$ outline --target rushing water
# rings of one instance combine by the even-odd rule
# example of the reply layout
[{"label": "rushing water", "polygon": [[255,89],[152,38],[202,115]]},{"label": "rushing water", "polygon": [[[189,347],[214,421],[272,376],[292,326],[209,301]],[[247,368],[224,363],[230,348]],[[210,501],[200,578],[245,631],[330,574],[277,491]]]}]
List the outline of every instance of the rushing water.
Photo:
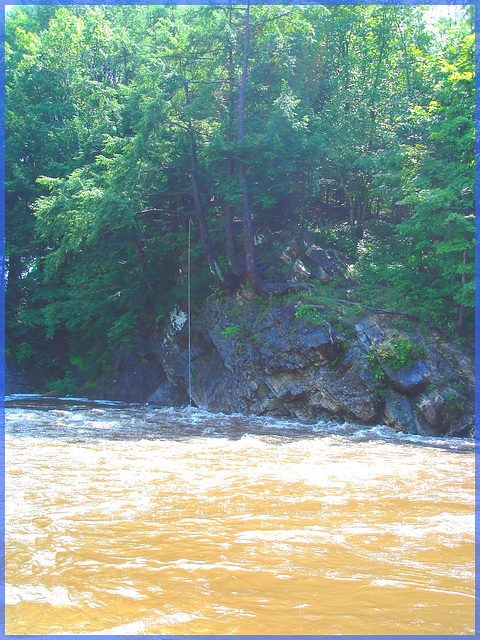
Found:
[{"label": "rushing water", "polygon": [[147,406],[66,401],[16,396],[6,401],[6,634],[253,634],[264,635],[287,634],[474,634],[474,441],[401,435],[384,426],[371,428],[325,423],[309,425],[275,419],[214,415],[193,409],[178,411]]}]

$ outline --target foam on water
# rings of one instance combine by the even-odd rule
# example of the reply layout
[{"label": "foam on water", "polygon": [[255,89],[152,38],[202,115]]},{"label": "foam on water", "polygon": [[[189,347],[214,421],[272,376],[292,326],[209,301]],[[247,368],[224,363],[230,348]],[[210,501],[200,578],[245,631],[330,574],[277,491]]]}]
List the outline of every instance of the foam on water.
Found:
[{"label": "foam on water", "polygon": [[60,586],[49,589],[41,585],[35,585],[29,584],[18,587],[7,584],[5,586],[5,605],[12,605],[17,604],[23,601],[45,603],[54,606],[67,606],[72,607],[79,606],[70,596],[67,589]]},{"label": "foam on water", "polygon": [[[375,440],[403,444],[441,448],[461,452],[474,452],[475,441],[458,438],[443,438],[415,435],[398,432],[385,425],[366,426],[347,422],[319,421],[314,423],[274,417],[216,414],[194,407],[186,407],[182,409],[167,408],[150,405],[127,404],[111,401],[92,401],[82,398],[53,399],[31,394],[17,394],[6,397],[6,419],[7,435],[12,433],[17,437],[52,437],[75,438],[84,442],[91,438],[138,439],[146,440],[176,438],[186,439],[199,437],[236,439],[249,438],[248,444],[260,447],[262,442],[281,445],[286,440],[268,441],[267,436],[276,436],[289,440],[311,438],[331,438],[336,444]],[[52,427],[52,415],[57,419]]]}]

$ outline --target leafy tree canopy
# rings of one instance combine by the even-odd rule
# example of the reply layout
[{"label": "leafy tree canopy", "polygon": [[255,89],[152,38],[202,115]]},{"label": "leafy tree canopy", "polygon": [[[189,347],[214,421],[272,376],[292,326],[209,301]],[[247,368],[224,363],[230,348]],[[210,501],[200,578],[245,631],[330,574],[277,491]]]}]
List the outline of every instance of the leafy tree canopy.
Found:
[{"label": "leafy tree canopy", "polygon": [[14,8],[6,18],[6,110],[7,346],[18,359],[42,364],[57,376],[72,362],[81,363],[92,379],[101,374],[111,352],[138,332],[161,326],[173,305],[186,300],[185,268],[188,224],[192,224],[196,302],[200,302],[216,286],[232,290],[247,276],[262,296],[270,286],[257,265],[253,235],[261,230],[277,231],[303,228],[350,253],[358,277],[373,288],[384,285],[428,315],[464,331],[471,328],[474,299],[474,40],[471,10],[461,10],[434,30],[427,28],[425,8],[401,6],[238,6],[27,6]]}]

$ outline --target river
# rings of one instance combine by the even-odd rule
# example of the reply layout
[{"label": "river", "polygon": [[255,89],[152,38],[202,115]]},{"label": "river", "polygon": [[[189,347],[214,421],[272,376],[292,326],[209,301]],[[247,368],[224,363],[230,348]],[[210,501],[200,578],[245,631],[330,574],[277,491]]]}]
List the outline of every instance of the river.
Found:
[{"label": "river", "polygon": [[384,426],[368,427],[322,422],[312,425],[272,418],[214,415],[195,409],[174,410],[151,406],[14,396],[6,398],[6,634],[217,635],[474,634],[474,444],[473,440],[428,438],[399,434]]}]

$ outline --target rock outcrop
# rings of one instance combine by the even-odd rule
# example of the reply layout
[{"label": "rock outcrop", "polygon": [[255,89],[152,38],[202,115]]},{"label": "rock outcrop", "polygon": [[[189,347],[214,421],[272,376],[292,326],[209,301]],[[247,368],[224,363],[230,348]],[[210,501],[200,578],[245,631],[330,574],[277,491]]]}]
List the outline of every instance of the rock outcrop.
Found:
[{"label": "rock outcrop", "polygon": [[28,370],[16,363],[12,357],[7,357],[5,361],[5,395],[16,394],[21,394],[34,393],[43,390],[43,381],[42,372],[36,368]]},{"label": "rock outcrop", "polygon": [[[326,251],[305,239],[291,240],[286,241],[274,258],[284,266],[275,272],[268,251],[268,243],[262,241],[261,269],[273,273],[273,278],[286,277],[293,283],[311,283],[318,293],[318,284],[334,283],[343,290],[340,300],[318,298],[313,305],[308,293],[302,298],[294,293],[283,298],[258,299],[246,285],[235,294],[212,297],[199,307],[190,329],[190,353],[187,315],[178,306],[172,309],[167,329],[152,335],[137,336],[129,347],[120,347],[103,381],[89,390],[78,380],[81,395],[131,402],[147,402],[179,407],[191,402],[212,412],[266,414],[302,419],[347,421],[368,425],[384,423],[399,431],[430,436],[472,436],[474,426],[474,356],[433,329],[426,337],[411,317],[373,312],[361,316],[362,307],[348,298],[355,283],[351,276],[348,260],[338,251]],[[30,391],[35,387],[11,367],[7,371],[7,390]]]},{"label": "rock outcrop", "polygon": [[[372,357],[372,346],[381,344],[399,333],[394,320],[380,315],[370,315],[353,324],[333,318],[331,310],[315,308],[311,313],[303,313],[308,305],[251,299],[240,292],[235,296],[210,299],[192,324],[191,381],[193,404],[211,411],[236,412],[285,416],[311,420],[328,419],[353,421],[362,424],[384,423],[398,430],[423,435],[469,435],[473,424],[473,361],[452,344],[448,346],[436,335],[426,340],[417,329],[404,335],[423,349],[424,357],[404,367],[395,368]],[[188,345],[187,332],[185,327],[166,338],[155,340],[155,349],[175,393],[188,390]],[[163,393],[164,404],[171,404],[173,397]]]},{"label": "rock outcrop", "polygon": [[117,400],[127,402],[152,402],[174,406],[181,406],[187,403],[188,397],[183,389],[181,380],[177,380],[177,384],[172,383],[168,378],[158,358],[149,336],[136,336],[129,346],[122,345],[118,350],[104,379],[93,388],[83,387],[80,393],[88,397],[97,397],[107,400]]}]

